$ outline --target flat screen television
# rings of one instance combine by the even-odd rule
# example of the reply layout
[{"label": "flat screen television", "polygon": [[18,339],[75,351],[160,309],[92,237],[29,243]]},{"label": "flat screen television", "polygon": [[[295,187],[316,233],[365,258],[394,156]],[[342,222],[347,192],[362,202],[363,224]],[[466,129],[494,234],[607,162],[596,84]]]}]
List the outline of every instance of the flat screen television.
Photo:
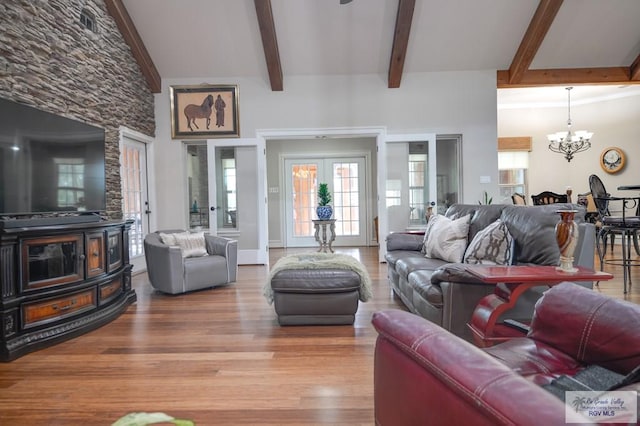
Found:
[{"label": "flat screen television", "polygon": [[105,182],[105,134],[104,129],[4,99],[0,99],[0,215],[4,218],[20,217],[24,215],[61,216],[73,214],[98,213],[106,210]]}]

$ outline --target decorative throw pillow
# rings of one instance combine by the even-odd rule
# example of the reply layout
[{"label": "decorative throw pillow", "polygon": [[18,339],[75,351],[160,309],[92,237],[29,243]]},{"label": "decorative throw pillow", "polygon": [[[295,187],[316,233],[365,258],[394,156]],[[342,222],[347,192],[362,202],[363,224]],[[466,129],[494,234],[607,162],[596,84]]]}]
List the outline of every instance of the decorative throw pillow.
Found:
[{"label": "decorative throw pillow", "polygon": [[206,248],[206,244],[204,236],[204,232],[197,232],[199,233],[179,234],[175,234],[176,243],[180,247],[183,257],[199,257],[208,255]]},{"label": "decorative throw pillow", "polygon": [[467,248],[464,257],[464,262],[472,264],[507,265],[511,264],[511,252],[513,241],[513,237],[509,232],[505,223],[499,219],[477,233]]},{"label": "decorative throw pillow", "polygon": [[460,218],[453,220],[443,216],[438,218],[431,228],[427,239],[425,256],[431,258],[437,258],[449,262],[461,262],[467,245],[467,239],[471,215],[467,215]]},{"label": "decorative throw pillow", "polygon": [[422,254],[426,254],[426,251],[427,243],[431,230],[439,218],[444,218],[444,216],[440,214],[433,214],[429,219],[424,233],[423,244],[422,251],[421,249]]},{"label": "decorative throw pillow", "polygon": [[188,232],[176,233],[165,233],[159,232],[159,236],[162,242],[166,245],[172,246],[176,246],[179,244],[177,244],[175,236],[180,234],[181,235],[188,235]]}]

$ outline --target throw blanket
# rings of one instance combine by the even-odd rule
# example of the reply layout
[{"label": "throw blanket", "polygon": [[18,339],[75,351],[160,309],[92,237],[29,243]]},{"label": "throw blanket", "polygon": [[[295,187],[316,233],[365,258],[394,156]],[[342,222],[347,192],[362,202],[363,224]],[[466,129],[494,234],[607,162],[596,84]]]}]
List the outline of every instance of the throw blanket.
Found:
[{"label": "throw blanket", "polygon": [[299,269],[346,269],[356,272],[360,277],[359,301],[366,302],[372,298],[371,281],[368,273],[362,264],[351,256],[340,254],[318,253],[304,254],[286,256],[278,260],[270,272],[268,279],[263,288],[263,294],[266,298],[269,304],[273,304],[273,292],[271,286],[271,281],[274,275],[282,270]]}]

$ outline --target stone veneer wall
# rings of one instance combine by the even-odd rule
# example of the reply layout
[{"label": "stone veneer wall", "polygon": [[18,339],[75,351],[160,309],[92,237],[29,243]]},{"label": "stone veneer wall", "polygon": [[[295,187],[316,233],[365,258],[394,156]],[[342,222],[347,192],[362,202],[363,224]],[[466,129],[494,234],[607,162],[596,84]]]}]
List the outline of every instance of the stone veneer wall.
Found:
[{"label": "stone veneer wall", "polygon": [[[134,58],[102,0],[3,0],[0,5],[0,97],[23,103],[46,111],[78,120],[104,128],[106,135],[106,185],[107,217],[114,219],[122,219],[122,202],[119,155],[119,126],[125,126],[150,136],[155,136],[154,98]],[[83,6],[94,15],[97,29],[95,33],[80,25],[80,14]]]}]

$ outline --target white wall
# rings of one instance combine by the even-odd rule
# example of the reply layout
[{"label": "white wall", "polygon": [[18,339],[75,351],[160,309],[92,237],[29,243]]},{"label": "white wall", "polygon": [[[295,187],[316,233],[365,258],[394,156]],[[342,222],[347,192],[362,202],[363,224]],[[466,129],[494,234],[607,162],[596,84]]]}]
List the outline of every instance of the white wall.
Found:
[{"label": "white wall", "polygon": [[[637,137],[640,132],[640,95],[630,97],[599,101],[581,105],[571,105],[572,130],[588,130],[594,133],[591,150],[576,154],[572,162],[567,162],[564,156],[549,151],[546,135],[566,129],[567,107],[503,109],[498,110],[498,133],[499,137],[522,136],[532,136],[532,142],[529,167],[529,194],[536,194],[546,190],[564,193],[568,185],[572,187],[575,201],[575,194],[589,192],[588,177],[592,174],[597,174],[602,180],[609,193],[620,195],[636,195],[617,191],[618,186],[627,184],[640,184],[640,144]],[[620,147],[626,154],[626,167],[617,174],[611,175],[602,170],[599,164],[601,154],[604,149],[613,146]],[[531,203],[530,197],[526,202]]]},{"label": "white wall", "polygon": [[[187,222],[186,211],[187,199],[182,157],[182,142],[171,140],[169,89],[170,85],[203,84],[239,84],[239,113],[241,138],[256,137],[256,130],[277,129],[310,129],[384,126],[388,133],[418,133],[463,134],[463,202],[476,203],[485,188],[491,194],[497,193],[497,148],[496,71],[487,71],[405,74],[400,89],[387,89],[386,76],[376,75],[344,76],[307,76],[285,77],[283,92],[272,92],[267,80],[236,77],[217,79],[177,79],[163,80],[163,92],[155,95],[156,129],[156,155],[154,161],[156,174],[157,227],[165,229],[184,226]],[[481,175],[491,176],[491,184],[479,184]]]}]

